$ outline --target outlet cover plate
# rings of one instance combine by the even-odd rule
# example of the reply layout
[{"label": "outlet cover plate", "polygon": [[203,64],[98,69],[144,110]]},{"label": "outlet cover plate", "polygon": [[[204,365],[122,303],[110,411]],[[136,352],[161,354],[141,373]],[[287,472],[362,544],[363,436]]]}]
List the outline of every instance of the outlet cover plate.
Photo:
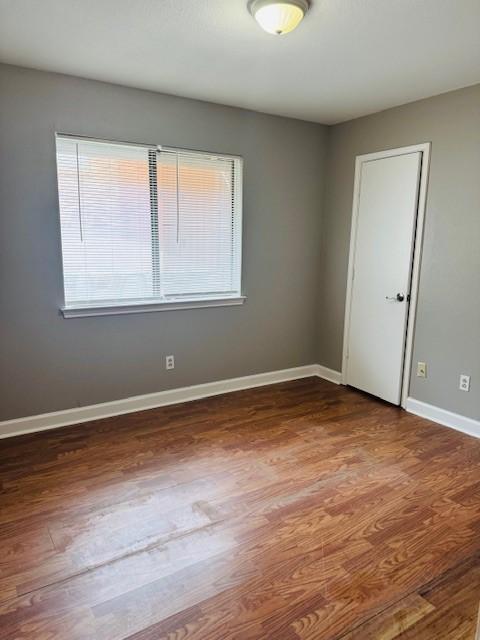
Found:
[{"label": "outlet cover plate", "polygon": [[468,392],[470,389],[470,376],[465,374],[461,374],[460,377],[459,385],[459,389],[462,391]]},{"label": "outlet cover plate", "polygon": [[417,377],[421,377],[426,378],[427,376],[427,366],[425,362],[418,362],[417,365]]}]

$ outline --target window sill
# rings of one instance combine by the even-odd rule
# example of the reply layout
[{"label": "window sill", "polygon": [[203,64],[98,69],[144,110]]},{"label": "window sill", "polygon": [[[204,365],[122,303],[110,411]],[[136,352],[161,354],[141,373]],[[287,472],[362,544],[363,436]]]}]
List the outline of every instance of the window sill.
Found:
[{"label": "window sill", "polygon": [[246,299],[245,295],[236,297],[231,297],[212,299],[195,299],[178,301],[126,304],[61,308],[64,318],[90,317],[97,316],[116,315],[151,312],[213,307],[242,305]]}]

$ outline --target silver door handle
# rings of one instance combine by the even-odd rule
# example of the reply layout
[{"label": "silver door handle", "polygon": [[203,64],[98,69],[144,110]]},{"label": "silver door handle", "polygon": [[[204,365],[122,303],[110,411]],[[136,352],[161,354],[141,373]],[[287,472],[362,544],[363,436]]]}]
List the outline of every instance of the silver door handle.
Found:
[{"label": "silver door handle", "polygon": [[397,293],[395,297],[392,297],[386,296],[386,299],[389,300],[400,302],[403,302],[405,298],[405,297],[403,294]]}]

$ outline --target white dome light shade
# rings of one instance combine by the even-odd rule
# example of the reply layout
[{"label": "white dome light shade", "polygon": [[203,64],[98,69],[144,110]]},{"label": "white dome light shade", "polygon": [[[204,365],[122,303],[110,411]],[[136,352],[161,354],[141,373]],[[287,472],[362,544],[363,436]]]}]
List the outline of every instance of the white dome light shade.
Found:
[{"label": "white dome light shade", "polygon": [[258,23],[266,32],[277,35],[283,35],[295,29],[301,21],[309,7],[308,0],[253,0],[249,5],[250,12]]}]

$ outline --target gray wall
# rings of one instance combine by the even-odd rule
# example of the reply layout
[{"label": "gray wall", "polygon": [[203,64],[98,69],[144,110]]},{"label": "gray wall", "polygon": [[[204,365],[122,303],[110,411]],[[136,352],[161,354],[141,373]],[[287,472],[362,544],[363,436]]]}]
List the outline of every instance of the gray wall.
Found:
[{"label": "gray wall", "polygon": [[[480,84],[338,125],[329,129],[323,217],[318,343],[318,362],[337,370],[341,369],[345,301],[355,156],[384,149],[431,141],[431,163],[413,361],[427,361],[428,377],[424,380],[412,375],[410,395],[417,399],[475,419],[480,419]],[[458,391],[459,373],[471,374],[471,392]]]},{"label": "gray wall", "polygon": [[[52,411],[220,379],[314,363],[319,263],[320,213],[326,128],[318,125],[64,76],[0,65],[0,420]],[[55,130],[103,138],[156,143],[243,155],[245,162],[244,185],[244,292],[249,298],[244,306],[64,320],[59,313],[62,289],[54,141]],[[166,354],[176,354],[176,370],[167,373],[163,367]]]},{"label": "gray wall", "polygon": [[[355,155],[431,140],[432,153],[414,354],[414,358],[428,363],[427,379],[412,378],[411,396],[478,420],[480,412],[480,85],[404,106],[328,128],[313,124],[54,74],[0,65],[0,420],[74,407],[187,385],[318,362],[333,369],[340,370]],[[244,306],[64,320],[59,311],[62,298],[61,269],[54,141],[55,130],[83,135],[196,148],[238,154],[245,158],[244,193],[244,290],[249,299]],[[472,375],[471,393],[458,391],[459,373]],[[176,355],[176,370],[165,372],[164,355]]]}]

